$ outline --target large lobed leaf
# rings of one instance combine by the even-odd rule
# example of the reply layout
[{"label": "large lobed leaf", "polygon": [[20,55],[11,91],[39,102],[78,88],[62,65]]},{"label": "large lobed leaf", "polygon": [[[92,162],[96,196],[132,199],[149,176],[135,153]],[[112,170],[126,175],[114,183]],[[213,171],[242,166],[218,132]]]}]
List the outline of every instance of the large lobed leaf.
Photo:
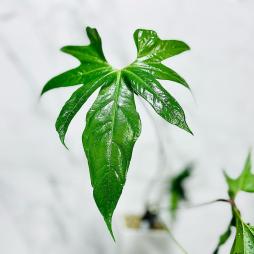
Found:
[{"label": "large lobed leaf", "polygon": [[89,46],[63,46],[62,51],[73,56],[79,60],[80,64],[77,68],[67,71],[49,80],[42,90],[42,94],[52,89],[56,88],[80,85],[63,107],[56,121],[56,129],[62,142],[65,146],[65,136],[71,121],[90,96],[100,87],[100,93],[88,113],[86,119],[86,127],[82,139],[84,148],[88,161],[93,192],[96,203],[113,237],[111,225],[112,216],[123,189],[132,154],[133,147],[141,131],[141,123],[135,105],[134,94],[142,96],[154,109],[157,113],[167,121],[191,133],[186,121],[184,112],[179,104],[156,79],[161,79],[173,81],[188,87],[187,82],[174,71],[161,63],[161,61],[190,49],[184,42],[173,40],[161,40],[154,31],[139,29],[133,34],[137,49],[137,59],[129,66],[119,71],[112,68],[107,62],[103,53],[101,39],[96,29],[87,27],[86,31],[90,41]]}]

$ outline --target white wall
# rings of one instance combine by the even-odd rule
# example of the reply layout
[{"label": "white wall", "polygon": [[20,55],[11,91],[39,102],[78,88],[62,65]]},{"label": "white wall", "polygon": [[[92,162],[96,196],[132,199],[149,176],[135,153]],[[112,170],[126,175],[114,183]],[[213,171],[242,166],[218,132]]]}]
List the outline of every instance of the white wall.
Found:
[{"label": "white wall", "polygon": [[[227,196],[221,169],[225,168],[235,177],[241,169],[248,149],[254,146],[254,80],[253,76],[254,46],[254,2],[250,0],[111,0],[104,1],[93,0],[0,0],[0,61],[1,71],[0,116],[0,253],[7,254],[81,254],[114,253],[116,248],[105,228],[103,221],[93,201],[89,179],[87,164],[81,145],[81,134],[85,121],[85,112],[94,100],[93,96],[72,124],[67,137],[68,151],[61,146],[54,128],[54,121],[62,105],[71,94],[72,88],[62,89],[50,93],[39,101],[39,94],[42,86],[50,77],[77,65],[77,61],[57,51],[62,45],[87,43],[83,28],[88,25],[97,27],[102,37],[105,54],[114,66],[123,66],[135,59],[135,50],[132,34],[136,28],[148,28],[156,30],[162,38],[182,39],[192,47],[191,51],[168,60],[168,64],[189,81],[193,91],[194,97],[182,87],[166,82],[165,86],[177,97],[186,111],[188,121],[195,134],[193,137],[166,123],[153,114],[164,140],[167,157],[167,162],[161,170],[167,172],[176,171],[190,161],[195,161],[197,166],[193,179],[189,184],[189,195],[193,204]],[[143,128],[142,135],[136,145],[128,177],[128,181],[117,209],[116,216],[126,212],[141,212],[146,183],[157,168],[158,158],[156,137],[152,123],[142,105],[138,101],[138,108],[142,116]],[[230,212],[222,203],[209,207],[181,211],[180,219],[175,231],[176,236],[189,252],[195,254],[211,253],[219,235],[227,224]],[[242,195],[241,207],[245,209],[243,213],[247,221],[254,222],[253,211],[253,199]]]}]

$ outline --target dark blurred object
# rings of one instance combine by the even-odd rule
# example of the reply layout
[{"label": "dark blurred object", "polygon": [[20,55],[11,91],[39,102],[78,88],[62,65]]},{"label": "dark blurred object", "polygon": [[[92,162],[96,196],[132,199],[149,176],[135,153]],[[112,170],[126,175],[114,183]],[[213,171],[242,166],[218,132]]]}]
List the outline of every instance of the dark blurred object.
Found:
[{"label": "dark blurred object", "polygon": [[161,230],[167,230],[166,226],[164,223],[163,224],[159,218],[157,213],[146,210],[144,214],[142,216],[134,215],[129,215],[125,216],[125,223],[128,228],[135,229],[142,229]]}]

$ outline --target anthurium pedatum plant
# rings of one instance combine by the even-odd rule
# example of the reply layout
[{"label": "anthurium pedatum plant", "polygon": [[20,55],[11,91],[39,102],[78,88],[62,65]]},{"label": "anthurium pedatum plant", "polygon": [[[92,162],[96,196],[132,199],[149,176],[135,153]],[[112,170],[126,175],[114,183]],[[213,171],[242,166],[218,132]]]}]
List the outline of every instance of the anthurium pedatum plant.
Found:
[{"label": "anthurium pedatum plant", "polygon": [[70,123],[76,114],[93,93],[100,88],[98,96],[86,116],[86,126],[82,138],[83,146],[88,162],[94,198],[112,236],[112,216],[123,189],[134,145],[141,132],[141,123],[139,115],[136,109],[134,95],[140,96],[150,104],[157,114],[170,123],[179,127],[187,132],[192,133],[186,122],[184,112],[182,108],[172,95],[160,84],[158,80],[169,80],[189,88],[188,84],[176,72],[164,65],[162,61],[190,49],[188,45],[181,41],[175,40],[161,40],[155,31],[142,29],[135,30],[134,39],[137,50],[137,58],[133,63],[120,70],[114,69],[107,61],[103,52],[101,39],[96,29],[87,27],[86,32],[91,44],[84,46],[65,46],[60,50],[71,55],[79,60],[80,65],[49,80],[44,87],[41,94],[53,89],[62,87],[79,86],[62,108],[55,125],[61,141],[65,146],[65,136]]},{"label": "anthurium pedatum plant", "polygon": [[236,230],[234,242],[230,254],[254,254],[254,226],[252,226],[247,223],[245,223],[237,206],[235,202],[238,193],[241,191],[252,193],[254,193],[254,175],[251,171],[251,154],[249,153],[245,163],[244,169],[238,178],[234,179],[230,178],[225,172],[225,176],[228,187],[229,202],[231,206],[232,214],[232,218],[226,230],[220,237],[219,241],[215,250],[212,254],[218,254],[220,248],[223,244],[227,242],[232,233],[231,227],[235,227]]}]

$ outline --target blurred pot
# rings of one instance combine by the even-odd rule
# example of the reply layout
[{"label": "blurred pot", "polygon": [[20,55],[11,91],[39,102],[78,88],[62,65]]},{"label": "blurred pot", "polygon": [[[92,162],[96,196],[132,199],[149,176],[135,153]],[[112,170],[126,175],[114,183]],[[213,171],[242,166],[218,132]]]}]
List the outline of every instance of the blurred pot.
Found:
[{"label": "blurred pot", "polygon": [[128,215],[128,216],[123,217],[119,220],[118,225],[118,233],[119,239],[117,239],[118,243],[119,250],[118,254],[169,254],[170,250],[170,238],[165,226],[162,224],[158,224],[158,228],[154,229],[150,229],[146,224],[142,222],[142,218],[137,216]]}]

